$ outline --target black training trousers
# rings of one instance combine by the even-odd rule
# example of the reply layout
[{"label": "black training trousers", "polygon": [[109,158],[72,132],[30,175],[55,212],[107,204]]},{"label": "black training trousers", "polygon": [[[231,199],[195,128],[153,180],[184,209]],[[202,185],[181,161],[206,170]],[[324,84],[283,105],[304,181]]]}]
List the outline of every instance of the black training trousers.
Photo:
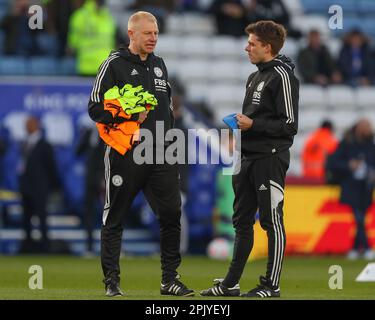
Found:
[{"label": "black training trousers", "polygon": [[253,246],[255,215],[259,208],[259,218],[261,226],[267,233],[268,241],[268,260],[266,277],[270,280],[273,286],[278,287],[280,278],[286,241],[283,219],[283,209],[284,189],[286,172],[289,166],[290,155],[288,150],[261,159],[251,160],[245,158],[241,159],[241,168],[239,173],[233,176],[233,186],[235,194],[234,207],[233,223],[235,230],[235,239],[233,257],[228,273],[223,283],[226,287],[232,287],[238,283],[240,279]]},{"label": "black training trousers", "polygon": [[139,191],[143,190],[146,198],[157,217],[160,225],[160,239],[162,283],[169,282],[175,278],[177,274],[176,270],[181,263],[180,248],[180,240],[181,228],[180,224],[181,210],[181,203],[178,166],[166,164],[136,164],[133,159],[133,150],[129,151],[123,156],[107,145],[104,158],[105,166],[106,196],[103,215],[103,221],[101,233],[101,260],[104,278],[120,281],[120,269],[119,262],[124,219],[128,212],[135,197]]}]

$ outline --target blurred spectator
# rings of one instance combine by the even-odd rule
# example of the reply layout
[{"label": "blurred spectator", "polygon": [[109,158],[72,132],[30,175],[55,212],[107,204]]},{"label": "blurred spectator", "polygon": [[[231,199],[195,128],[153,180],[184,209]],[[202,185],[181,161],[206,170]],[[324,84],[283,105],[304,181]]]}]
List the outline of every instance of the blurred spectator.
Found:
[{"label": "blurred spectator", "polygon": [[370,80],[372,85],[375,85],[375,50],[374,47],[371,53],[371,63],[372,61],[371,65]]},{"label": "blurred spectator", "polygon": [[246,35],[244,30],[247,25],[246,16],[246,10],[241,0],[214,0],[211,6],[208,11],[214,15],[216,20],[217,32],[220,35],[227,35],[239,37]]},{"label": "blurred spectator", "polygon": [[321,41],[320,32],[316,30],[312,30],[309,34],[308,39],[308,45],[299,52],[298,57],[298,68],[304,82],[321,85],[327,85],[331,83],[340,83],[342,80],[340,74],[336,68],[334,59],[331,56],[327,48]]},{"label": "blurred spectator", "polygon": [[214,124],[215,118],[214,112],[212,108],[206,103],[208,102],[201,100],[203,101],[198,101],[190,102],[189,105],[191,106],[192,110],[196,112],[205,120],[213,124]]},{"label": "blurred spectator", "polygon": [[85,182],[84,201],[83,224],[87,234],[87,238],[86,256],[90,256],[94,254],[93,245],[93,232],[97,218],[100,214],[102,205],[98,205],[101,197],[102,191],[104,188],[104,143],[99,137],[96,127],[87,127],[82,130],[82,133],[78,143],[76,151],[77,155],[86,155],[86,167]]},{"label": "blurred spectator", "polygon": [[[232,222],[234,197],[235,197],[232,185],[232,175],[224,175],[220,168],[216,176],[216,203],[213,217],[214,229],[214,236],[220,238],[225,238],[233,244],[235,236],[235,231]],[[231,132],[227,139],[222,139],[221,143],[221,147],[232,157],[234,149],[234,144],[233,133]]]},{"label": "blurred spectator", "polygon": [[31,30],[28,23],[30,16],[28,12],[30,4],[30,0],[15,0],[12,5],[11,12],[3,18],[0,24],[1,29],[5,30],[4,49],[4,53],[7,55],[19,55],[28,56],[41,54],[40,49],[38,46],[37,38],[38,30]]},{"label": "blurred spectator", "polygon": [[184,163],[179,165],[179,167],[181,178],[180,185],[181,183],[181,191],[186,194],[188,191],[188,179],[189,173],[188,175],[189,170],[188,165],[188,151],[187,147],[188,131],[184,121],[184,113],[185,93],[185,89],[182,84],[178,78],[171,77],[170,80],[172,91],[173,114],[174,118],[174,128],[178,129],[182,131],[185,137],[185,159]]},{"label": "blurred spectator", "polygon": [[184,208],[186,203],[189,190],[189,175],[188,152],[188,129],[184,121],[184,117],[185,89],[182,83],[176,78],[171,77],[170,80],[172,91],[173,114],[174,118],[174,128],[181,130],[183,132],[185,139],[185,155],[184,162],[179,164],[180,182],[181,198],[182,202],[181,209],[181,238],[180,249],[181,253],[185,253],[188,251],[189,241],[189,223]]},{"label": "blurred spectator", "polygon": [[0,188],[3,188],[7,190],[15,191],[15,192],[19,190],[19,184],[17,162],[19,158],[20,152],[20,148],[16,142],[13,139],[8,127],[0,123]]},{"label": "blurred spectator", "polygon": [[[3,160],[5,153],[6,155],[7,147],[7,142],[5,138],[2,134],[0,136],[0,187],[1,189],[4,185],[4,168],[5,170]],[[1,129],[0,134],[1,132],[2,130]]]},{"label": "blurred spectator", "polygon": [[260,20],[272,20],[277,23],[282,24],[287,30],[289,38],[290,37],[299,39],[302,35],[300,31],[293,28],[290,23],[290,17],[288,12],[285,6],[281,0],[247,0],[246,3],[247,13],[247,17],[248,23],[254,23]]},{"label": "blurred spectator", "polygon": [[335,172],[340,178],[341,194],[340,201],[350,206],[353,212],[356,225],[356,233],[352,249],[348,254],[348,259],[354,259],[358,258],[360,254],[360,250],[363,250],[364,258],[370,260],[375,259],[375,253],[370,248],[367,237],[365,227],[365,215],[372,202],[372,197],[375,181],[375,148],[373,131],[370,122],[366,119],[362,119],[356,124],[339,145],[336,151],[332,156],[329,162],[330,169]]},{"label": "blurred spectator", "polygon": [[152,13],[156,17],[158,22],[159,32],[164,34],[165,30],[165,22],[168,16],[171,12],[175,11],[176,7],[176,0],[136,0],[134,4],[128,8],[135,11],[144,11]]},{"label": "blurred spectator", "polygon": [[46,20],[47,28],[50,33],[56,34],[58,43],[58,55],[61,56],[65,55],[66,51],[68,30],[69,28],[69,21],[71,14],[83,4],[84,0],[44,0],[44,4],[46,8],[47,16],[47,22]]},{"label": "blurred spectator", "polygon": [[362,85],[370,85],[371,67],[371,53],[369,47],[368,42],[365,36],[360,30],[354,30],[347,34],[342,48],[340,52],[338,64],[341,73],[343,77],[344,82],[349,85],[355,86]]},{"label": "blurred spectator", "polygon": [[333,125],[329,120],[325,120],[318,129],[317,129],[307,138],[302,152],[303,174],[304,178],[309,178],[324,179],[325,175],[325,165],[327,157],[335,151],[337,147],[338,142],[334,134]]},{"label": "blurred spectator", "polygon": [[[175,1],[177,4],[177,11],[181,12],[192,11],[205,11],[209,5],[210,4],[206,4],[207,1],[193,0],[179,0]],[[208,1],[209,3],[211,0]]]},{"label": "blurred spectator", "polygon": [[5,154],[6,150],[6,143],[4,139],[2,139],[4,138],[0,136],[0,157],[1,157]]},{"label": "blurred spectator", "polygon": [[26,122],[26,129],[28,136],[23,148],[23,164],[20,176],[20,190],[24,214],[24,222],[25,240],[23,244],[23,251],[33,250],[33,241],[31,237],[32,224],[31,220],[34,215],[39,217],[41,236],[41,244],[43,250],[48,250],[49,241],[47,234],[47,199],[50,192],[59,186],[59,181],[52,147],[45,139],[42,134],[39,121],[36,117],[29,117]]},{"label": "blurred spectator", "polygon": [[77,10],[72,14],[69,22],[68,45],[75,52],[77,59],[77,71],[79,75],[86,76],[95,76],[100,65],[107,57],[111,50],[115,47],[116,33],[116,28],[114,20],[109,11],[104,5],[104,0],[86,0],[82,7]]}]

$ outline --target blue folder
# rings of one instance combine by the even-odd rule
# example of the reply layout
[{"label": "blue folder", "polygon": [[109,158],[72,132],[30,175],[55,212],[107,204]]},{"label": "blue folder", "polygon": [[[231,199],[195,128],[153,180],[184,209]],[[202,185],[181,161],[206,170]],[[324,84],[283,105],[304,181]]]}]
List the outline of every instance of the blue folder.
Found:
[{"label": "blue folder", "polygon": [[233,130],[235,129],[239,129],[237,122],[236,113],[234,113],[227,116],[222,119],[225,124],[231,129]]}]

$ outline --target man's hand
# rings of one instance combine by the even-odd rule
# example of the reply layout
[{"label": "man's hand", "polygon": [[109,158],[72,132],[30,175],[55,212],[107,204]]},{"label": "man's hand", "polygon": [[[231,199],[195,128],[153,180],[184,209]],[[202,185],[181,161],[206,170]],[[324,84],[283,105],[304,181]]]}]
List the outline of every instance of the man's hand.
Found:
[{"label": "man's hand", "polygon": [[251,128],[253,124],[253,120],[245,115],[241,114],[237,114],[236,117],[238,122],[237,122],[240,129],[245,131],[250,129]]},{"label": "man's hand", "polygon": [[147,117],[147,115],[149,111],[146,111],[139,113],[138,123],[142,124],[145,120]]}]

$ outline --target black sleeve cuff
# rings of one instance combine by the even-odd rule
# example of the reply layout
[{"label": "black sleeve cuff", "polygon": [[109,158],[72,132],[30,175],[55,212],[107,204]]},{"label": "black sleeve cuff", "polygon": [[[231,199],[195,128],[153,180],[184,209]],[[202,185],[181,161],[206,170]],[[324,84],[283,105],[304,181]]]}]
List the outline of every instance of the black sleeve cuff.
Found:
[{"label": "black sleeve cuff", "polygon": [[117,124],[122,123],[128,121],[137,121],[139,118],[139,114],[137,113],[132,115],[131,116],[130,118],[126,118],[118,116],[114,118],[113,123]]}]

